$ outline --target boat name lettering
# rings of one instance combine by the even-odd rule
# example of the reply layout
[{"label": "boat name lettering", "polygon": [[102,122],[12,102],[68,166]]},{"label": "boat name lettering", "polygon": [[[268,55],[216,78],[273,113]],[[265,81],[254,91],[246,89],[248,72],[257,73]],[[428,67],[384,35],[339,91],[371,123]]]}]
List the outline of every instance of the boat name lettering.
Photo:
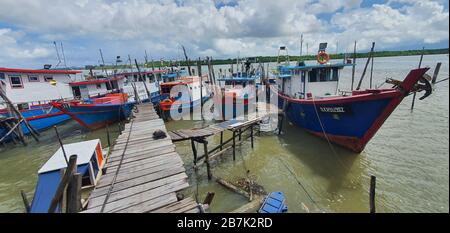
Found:
[{"label": "boat name lettering", "polygon": [[345,113],[346,111],[344,107],[320,107],[320,111],[322,112],[331,113]]}]

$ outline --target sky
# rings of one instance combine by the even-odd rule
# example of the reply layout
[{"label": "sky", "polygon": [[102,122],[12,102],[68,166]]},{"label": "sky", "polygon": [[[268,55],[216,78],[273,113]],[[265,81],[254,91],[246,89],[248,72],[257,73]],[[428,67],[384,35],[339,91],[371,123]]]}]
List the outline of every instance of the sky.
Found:
[{"label": "sky", "polygon": [[276,56],[279,46],[287,46],[290,55],[298,55],[300,51],[300,35],[304,34],[303,53],[315,54],[320,42],[328,42],[328,53],[352,52],[355,39],[359,51],[368,51],[372,41],[376,42],[375,50],[396,50],[430,48],[449,48],[449,13],[448,0],[236,0],[71,0],[0,0],[0,67],[42,68],[44,64],[51,64],[55,66],[58,62],[54,41],[63,46],[67,66],[81,66],[100,63],[99,48],[103,53],[105,64],[113,64],[117,55],[125,61],[129,55],[140,62],[144,62],[145,50],[148,55],[148,60],[172,60],[184,58],[181,46],[185,46],[188,57],[195,58],[209,56],[216,58],[229,58],[251,56]]}]

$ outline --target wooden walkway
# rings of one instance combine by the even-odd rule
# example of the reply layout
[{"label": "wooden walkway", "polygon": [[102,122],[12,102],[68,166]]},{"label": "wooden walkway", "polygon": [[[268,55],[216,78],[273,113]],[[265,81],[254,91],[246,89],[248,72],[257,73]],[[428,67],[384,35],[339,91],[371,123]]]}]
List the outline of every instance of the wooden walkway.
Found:
[{"label": "wooden walkway", "polygon": [[215,124],[202,128],[184,129],[169,131],[169,134],[173,142],[188,140],[194,138],[202,138],[211,136],[216,134],[221,133],[227,130],[234,132],[246,127],[257,124],[262,118],[262,116],[258,116],[255,114],[248,116],[247,120],[238,120],[234,119]]},{"label": "wooden walkway", "polygon": [[[182,159],[175,150],[175,146],[166,129],[163,121],[156,113],[152,104],[143,104],[138,106],[138,112],[134,114],[134,118],[130,121],[117,139],[106,164],[106,174],[102,176],[89,198],[88,208],[85,212],[93,213],[108,212],[129,212],[133,213],[156,212],[200,212],[200,206],[190,197],[177,201],[177,192],[189,187]],[[153,134],[157,129],[166,132],[167,138],[153,140]]]}]

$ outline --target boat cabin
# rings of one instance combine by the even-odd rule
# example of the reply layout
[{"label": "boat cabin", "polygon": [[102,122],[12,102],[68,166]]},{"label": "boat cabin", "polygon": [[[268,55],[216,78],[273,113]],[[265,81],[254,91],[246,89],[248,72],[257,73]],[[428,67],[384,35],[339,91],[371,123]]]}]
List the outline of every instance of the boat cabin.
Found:
[{"label": "boat cabin", "polygon": [[86,99],[92,97],[100,96],[109,93],[113,92],[115,90],[120,90],[123,86],[124,75],[111,78],[103,77],[98,77],[90,79],[84,81],[70,82],[69,85],[73,94],[73,97],[80,99]]},{"label": "boat cabin", "polygon": [[[6,68],[0,67],[0,87],[13,104],[18,105],[19,109],[27,108],[26,106],[48,103],[48,102],[59,99],[73,98],[72,91],[68,84],[77,78],[81,79],[81,71],[73,70],[45,69],[28,69]],[[79,73],[80,77],[76,77]]]},{"label": "boat cabin", "polygon": [[[90,188],[96,185],[98,180],[102,174],[102,169],[105,162],[105,154],[103,150],[99,139],[92,140],[63,145],[66,153],[68,162],[70,155],[77,154],[77,173],[82,174],[82,189]],[[67,164],[64,158],[64,153],[60,147],[38,171],[38,178],[30,211],[32,213],[46,213],[53,197],[61,180],[62,170],[67,168]],[[56,213],[60,210],[58,205]]]},{"label": "boat cabin", "polygon": [[324,97],[337,95],[340,73],[343,68],[347,66],[352,66],[352,64],[339,63],[335,64],[326,64],[306,65],[302,63],[296,66],[284,65],[278,67],[277,85],[279,90],[286,95],[288,95],[293,98],[297,98],[302,99],[312,97]]}]

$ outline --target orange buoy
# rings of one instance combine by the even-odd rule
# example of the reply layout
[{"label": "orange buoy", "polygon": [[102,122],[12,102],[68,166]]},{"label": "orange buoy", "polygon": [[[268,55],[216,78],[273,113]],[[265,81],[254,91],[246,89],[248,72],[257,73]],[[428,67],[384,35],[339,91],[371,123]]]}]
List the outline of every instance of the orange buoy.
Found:
[{"label": "orange buoy", "polygon": [[328,62],[330,58],[328,54],[324,51],[320,51],[317,56],[317,58],[316,58],[318,63],[320,64],[324,64]]}]

